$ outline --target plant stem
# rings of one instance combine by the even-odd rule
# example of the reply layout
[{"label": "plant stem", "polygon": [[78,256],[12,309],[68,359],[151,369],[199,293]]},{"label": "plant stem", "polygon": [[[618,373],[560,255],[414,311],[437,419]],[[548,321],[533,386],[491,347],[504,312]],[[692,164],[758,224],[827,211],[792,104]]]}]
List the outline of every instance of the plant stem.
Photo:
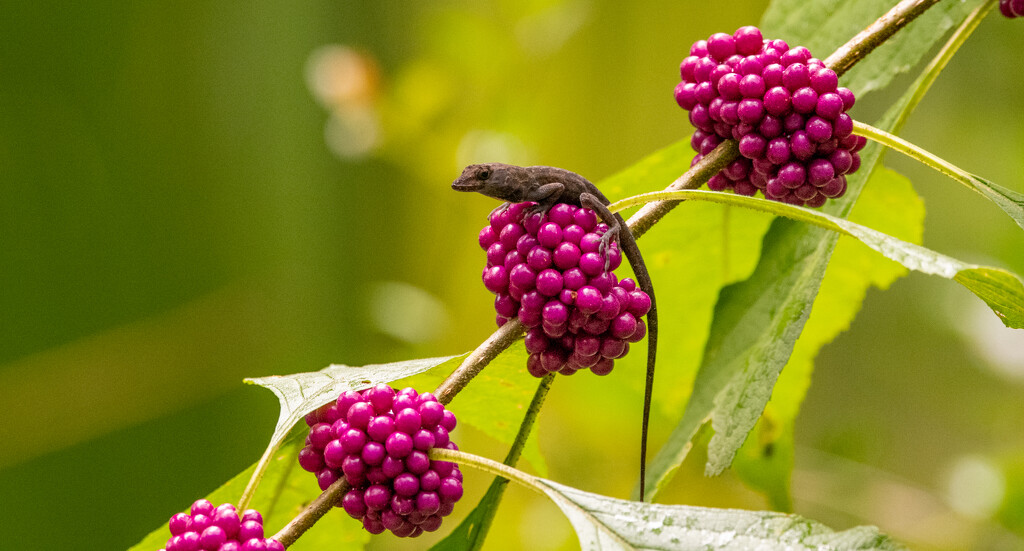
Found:
[{"label": "plant stem", "polygon": [[350,488],[346,479],[342,477],[337,480],[307,506],[300,514],[295,517],[283,528],[271,537],[283,544],[286,548],[290,546],[307,530],[317,521],[333,508]]},{"label": "plant stem", "polygon": [[[824,63],[840,76],[883,42],[940,0],[903,0],[827,58]],[[524,327],[517,319],[513,319],[497,330],[465,359],[460,366],[437,387],[435,394],[441,403],[447,404],[490,362],[524,334]],[[739,156],[737,142],[727,139],[668,186],[665,191],[696,189]],[[343,478],[333,484],[274,537],[287,547],[335,504],[348,487]],[[645,205],[626,222],[635,238],[639,238],[678,204],[681,200],[665,200]],[[523,483],[539,491],[539,487],[529,485],[534,478],[497,462],[476,458],[513,474],[507,475],[494,471],[498,475]],[[451,454],[462,459],[477,457],[446,450],[430,450],[431,458],[441,457]]]},{"label": "plant stem", "polygon": [[437,388],[434,393],[440,403],[447,404],[491,361],[514,342],[523,336],[525,330],[521,322],[517,319],[512,319],[496,331],[470,354]]}]

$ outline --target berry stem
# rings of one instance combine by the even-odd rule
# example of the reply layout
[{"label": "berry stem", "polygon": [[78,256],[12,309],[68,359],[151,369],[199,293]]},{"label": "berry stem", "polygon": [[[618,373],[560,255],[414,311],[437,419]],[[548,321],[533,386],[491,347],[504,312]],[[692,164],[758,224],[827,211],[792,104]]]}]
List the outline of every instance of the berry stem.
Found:
[{"label": "berry stem", "polygon": [[[503,463],[513,469],[517,463],[534,424],[556,374],[550,373],[541,379],[534,396],[521,424],[515,439]],[[497,512],[497,507],[492,507],[485,511],[483,518],[478,519],[479,524],[475,530],[481,534],[486,534]],[[488,492],[495,491],[494,497],[496,501],[500,499],[509,481],[503,477],[495,480]]]},{"label": "berry stem", "polygon": [[534,424],[555,377],[555,373],[550,373],[542,378],[521,423],[520,427],[513,443],[504,461],[506,465],[513,466],[517,463]]},{"label": "berry stem", "polygon": [[256,491],[271,460],[280,448],[283,442],[279,441],[277,443],[268,447],[264,452],[256,466],[252,476],[244,489],[237,505],[237,510],[242,511],[248,509],[250,503]]}]

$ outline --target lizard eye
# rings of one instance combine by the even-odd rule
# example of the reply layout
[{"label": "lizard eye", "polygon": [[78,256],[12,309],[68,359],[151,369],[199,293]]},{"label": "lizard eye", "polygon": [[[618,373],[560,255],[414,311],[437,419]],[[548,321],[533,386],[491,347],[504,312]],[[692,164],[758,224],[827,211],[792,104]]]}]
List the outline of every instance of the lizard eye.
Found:
[{"label": "lizard eye", "polygon": [[488,180],[491,174],[490,170],[486,169],[484,169],[477,174],[477,178],[480,180]]}]

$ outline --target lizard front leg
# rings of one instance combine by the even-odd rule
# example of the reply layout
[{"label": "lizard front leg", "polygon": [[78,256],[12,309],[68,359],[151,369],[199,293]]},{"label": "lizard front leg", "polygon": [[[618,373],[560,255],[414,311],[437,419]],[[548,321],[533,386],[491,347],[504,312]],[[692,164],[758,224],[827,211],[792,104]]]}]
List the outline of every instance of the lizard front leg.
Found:
[{"label": "lizard front leg", "polygon": [[525,194],[523,200],[536,202],[537,205],[528,210],[528,214],[540,213],[545,214],[557,203],[566,188],[562,183],[557,182],[553,182],[535,187]]}]

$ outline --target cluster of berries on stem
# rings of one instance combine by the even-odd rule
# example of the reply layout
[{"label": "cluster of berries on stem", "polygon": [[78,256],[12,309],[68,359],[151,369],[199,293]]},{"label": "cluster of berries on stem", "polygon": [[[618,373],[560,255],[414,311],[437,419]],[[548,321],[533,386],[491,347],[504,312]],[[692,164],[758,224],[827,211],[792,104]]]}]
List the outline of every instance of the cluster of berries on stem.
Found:
[{"label": "cluster of berries on stem", "polygon": [[264,538],[263,517],[257,510],[246,510],[240,517],[233,505],[226,503],[216,507],[205,498],[193,502],[189,513],[177,513],[169,519],[169,528],[172,535],[162,551],[284,551],[284,545],[271,538]]},{"label": "cluster of berries on stem", "polygon": [[759,191],[769,199],[802,206],[821,207],[828,199],[841,197],[846,191],[846,175],[855,172],[860,166],[859,150],[867,143],[864,138],[853,135],[853,119],[846,113],[855,103],[855,96],[848,88],[838,87],[838,76],[803,46],[790,47],[784,40],[764,40],[758,27],[746,26],[732,34],[718,33],[694,43],[680,67],[682,81],[675,87],[675,97],[679,105],[689,112],[689,120],[696,129],[690,143],[697,154],[694,163],[727,139],[737,140],[741,156],[709,180],[708,188],[717,191],[730,189],[738,194],[752,196]]},{"label": "cluster of berries on stem", "polygon": [[494,303],[499,327],[516,316],[527,329],[525,342],[529,357],[526,368],[537,378],[553,372],[569,375],[586,368],[601,376],[611,372],[615,360],[628,354],[629,343],[640,341],[646,334],[646,326],[642,318],[651,308],[651,298],[629,278],[618,280],[612,271],[621,264],[622,254],[617,244],[607,239],[608,226],[600,222],[592,209],[557,203],[546,213],[536,212],[535,203],[526,202],[509,205],[492,213],[489,224],[479,233],[479,244],[487,252],[487,264],[482,276],[485,287],[497,296]]},{"label": "cluster of berries on stem", "polygon": [[316,474],[319,486],[324,490],[343,476],[351,487],[338,504],[352,517],[361,520],[365,529],[375,535],[387,530],[400,537],[414,537],[439,528],[443,517],[450,514],[463,493],[462,474],[454,463],[431,460],[427,455],[431,448],[457,450],[448,433],[456,427],[456,417],[430,393],[419,393],[411,387],[396,391],[384,383],[362,391],[345,391],[335,401],[307,415],[306,422],[310,428],[305,447],[299,453],[298,460],[302,469]]},{"label": "cluster of berries on stem", "polygon": [[1000,0],[999,4],[999,8],[1002,15],[1008,18],[1014,18],[1024,16],[1024,0]]}]

